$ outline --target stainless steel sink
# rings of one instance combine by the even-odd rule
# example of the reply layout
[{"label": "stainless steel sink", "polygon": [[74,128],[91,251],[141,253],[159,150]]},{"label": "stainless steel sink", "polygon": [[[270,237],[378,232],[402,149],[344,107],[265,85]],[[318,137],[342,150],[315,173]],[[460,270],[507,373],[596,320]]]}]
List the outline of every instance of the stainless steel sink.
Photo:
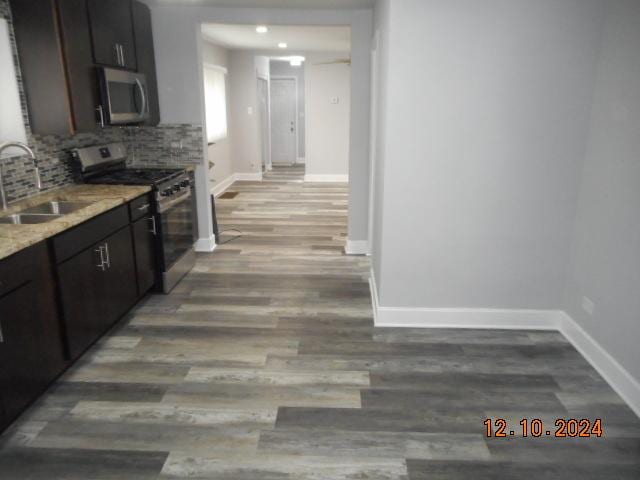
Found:
[{"label": "stainless steel sink", "polygon": [[45,223],[56,219],[61,217],[63,215],[55,214],[31,214],[19,213],[1,217],[0,218],[0,224],[36,224]]},{"label": "stainless steel sink", "polygon": [[72,213],[91,204],[87,202],[59,201],[50,201],[48,202],[25,209],[20,213],[33,214],[62,215]]}]

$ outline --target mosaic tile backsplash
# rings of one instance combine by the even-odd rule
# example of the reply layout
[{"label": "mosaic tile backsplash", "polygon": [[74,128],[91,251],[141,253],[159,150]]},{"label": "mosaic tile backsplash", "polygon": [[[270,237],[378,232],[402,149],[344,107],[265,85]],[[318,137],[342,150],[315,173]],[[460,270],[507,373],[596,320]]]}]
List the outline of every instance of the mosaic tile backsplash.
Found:
[{"label": "mosaic tile backsplash", "polygon": [[[33,148],[37,158],[43,184],[43,190],[48,190],[82,180],[77,166],[70,156],[70,150],[92,145],[116,142],[124,142],[128,148],[130,165],[147,167],[162,166],[181,166],[203,162],[203,135],[202,126],[187,124],[166,124],[155,127],[142,126],[110,127],[91,133],[81,133],[73,136],[39,135],[31,133],[29,126],[27,106],[22,83],[17,53],[11,25],[11,16],[8,0],[0,0],[0,17],[8,19],[13,48],[23,113],[23,120],[27,128],[29,145]],[[28,156],[16,156],[0,160],[7,196],[10,202],[36,193],[33,163]],[[12,139],[0,139],[1,142]]]}]

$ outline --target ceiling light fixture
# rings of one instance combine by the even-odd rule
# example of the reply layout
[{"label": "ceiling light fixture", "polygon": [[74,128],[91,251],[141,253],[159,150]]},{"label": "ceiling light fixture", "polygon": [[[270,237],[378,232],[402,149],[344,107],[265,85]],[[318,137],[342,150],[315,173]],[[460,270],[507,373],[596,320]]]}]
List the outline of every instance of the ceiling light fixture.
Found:
[{"label": "ceiling light fixture", "polygon": [[286,49],[288,47],[287,43],[283,42],[280,42],[278,45],[278,47],[282,49]]},{"label": "ceiling light fixture", "polygon": [[305,59],[304,57],[298,56],[292,56],[294,57],[290,57],[290,64],[291,66],[298,67],[302,65],[302,63]]},{"label": "ceiling light fixture", "polygon": [[264,34],[268,32],[268,28],[267,27],[263,25],[260,25],[256,27],[256,32],[260,34]]}]

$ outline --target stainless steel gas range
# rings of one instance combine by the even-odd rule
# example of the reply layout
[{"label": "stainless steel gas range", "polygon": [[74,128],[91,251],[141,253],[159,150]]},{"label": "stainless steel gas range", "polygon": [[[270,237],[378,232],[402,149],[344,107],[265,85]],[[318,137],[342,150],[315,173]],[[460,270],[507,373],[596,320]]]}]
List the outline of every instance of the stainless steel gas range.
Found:
[{"label": "stainless steel gas range", "polygon": [[89,147],[72,151],[72,155],[80,164],[85,183],[100,184],[149,185],[152,189],[153,202],[150,206],[150,228],[155,236],[157,257],[156,268],[156,285],[158,289],[167,294],[195,264],[194,242],[195,238],[195,212],[192,195],[192,182],[188,172],[181,168],[126,168],[127,151],[125,145],[118,143]]}]

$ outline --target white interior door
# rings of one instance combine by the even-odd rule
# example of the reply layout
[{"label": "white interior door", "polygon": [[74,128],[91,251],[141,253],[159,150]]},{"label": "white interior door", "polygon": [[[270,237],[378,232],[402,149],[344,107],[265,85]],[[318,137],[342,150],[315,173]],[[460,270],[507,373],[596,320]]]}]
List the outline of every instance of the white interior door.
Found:
[{"label": "white interior door", "polygon": [[271,78],[271,85],[271,159],[273,164],[294,164],[296,159],[296,80],[287,78],[285,79]]}]

